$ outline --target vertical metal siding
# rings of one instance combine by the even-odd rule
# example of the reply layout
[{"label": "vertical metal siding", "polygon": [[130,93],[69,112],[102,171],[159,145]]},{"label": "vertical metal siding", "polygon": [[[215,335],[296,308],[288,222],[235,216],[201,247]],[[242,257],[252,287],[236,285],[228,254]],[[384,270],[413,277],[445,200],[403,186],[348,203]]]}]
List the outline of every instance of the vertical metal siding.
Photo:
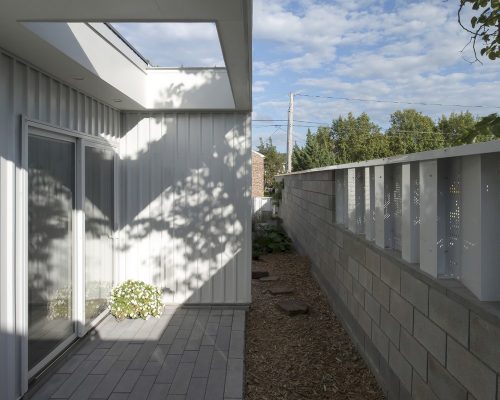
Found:
[{"label": "vertical metal siding", "polygon": [[162,287],[167,303],[246,303],[250,302],[251,166],[250,126],[248,114],[234,113],[192,113],[161,113],[147,114],[129,113],[123,114],[123,133],[120,143],[122,184],[121,199],[120,263],[121,279],[134,278],[149,282]]}]

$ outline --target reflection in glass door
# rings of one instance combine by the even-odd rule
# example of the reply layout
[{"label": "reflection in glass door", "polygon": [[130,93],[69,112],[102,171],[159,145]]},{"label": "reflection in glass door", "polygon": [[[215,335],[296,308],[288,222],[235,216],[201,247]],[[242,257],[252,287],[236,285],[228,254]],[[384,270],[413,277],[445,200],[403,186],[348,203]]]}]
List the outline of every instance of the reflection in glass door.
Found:
[{"label": "reflection in glass door", "polygon": [[28,366],[30,370],[38,364],[74,333],[72,290],[73,243],[73,212],[75,205],[75,143],[44,137],[30,135],[28,143],[28,267]]},{"label": "reflection in glass door", "polygon": [[113,272],[113,226],[114,202],[113,190],[114,186],[113,171],[114,156],[112,151],[93,147],[85,147],[85,201],[84,205],[85,219],[85,323],[89,323],[105,311],[112,284]]}]

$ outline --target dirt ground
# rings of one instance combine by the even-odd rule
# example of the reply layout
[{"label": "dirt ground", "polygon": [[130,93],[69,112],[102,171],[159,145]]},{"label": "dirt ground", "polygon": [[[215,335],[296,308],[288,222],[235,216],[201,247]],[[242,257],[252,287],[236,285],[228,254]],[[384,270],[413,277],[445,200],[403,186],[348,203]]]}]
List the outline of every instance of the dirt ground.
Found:
[{"label": "dirt ground", "polygon": [[[270,282],[252,281],[252,304],[247,321],[246,354],[246,400],[287,399],[384,399],[383,395],[373,375],[368,369],[335,315],[331,310],[324,295],[310,273],[308,259],[291,252],[264,255],[259,261],[253,261],[253,270],[266,270],[270,275],[280,277],[280,281]],[[309,313],[290,317],[277,308],[276,303],[281,300],[294,298],[306,302],[310,308]],[[292,294],[272,296],[267,289],[276,286],[286,286],[295,289]]]}]

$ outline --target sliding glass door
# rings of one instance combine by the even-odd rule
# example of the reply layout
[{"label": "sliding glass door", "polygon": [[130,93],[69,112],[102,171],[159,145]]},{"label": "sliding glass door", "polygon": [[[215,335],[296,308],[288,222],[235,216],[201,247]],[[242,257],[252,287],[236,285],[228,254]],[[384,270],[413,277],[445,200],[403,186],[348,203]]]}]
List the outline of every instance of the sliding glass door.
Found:
[{"label": "sliding glass door", "polygon": [[82,335],[105,314],[109,295],[113,282],[114,259],[113,252],[114,216],[114,165],[115,151],[105,144],[87,140],[75,133],[46,128],[29,128],[24,139],[27,144],[27,160],[23,161],[27,171],[27,264],[24,268],[27,285],[27,342],[27,376],[32,377],[42,369],[78,336]]},{"label": "sliding glass door", "polygon": [[28,365],[30,370],[45,359],[60,345],[75,333],[73,310],[73,246],[75,195],[75,142],[39,136],[30,136],[28,144],[28,294]]},{"label": "sliding glass door", "polygon": [[84,204],[85,220],[85,323],[89,324],[105,310],[113,281],[113,243],[114,199],[113,193],[114,183],[114,153],[110,150],[85,146],[85,200]]}]

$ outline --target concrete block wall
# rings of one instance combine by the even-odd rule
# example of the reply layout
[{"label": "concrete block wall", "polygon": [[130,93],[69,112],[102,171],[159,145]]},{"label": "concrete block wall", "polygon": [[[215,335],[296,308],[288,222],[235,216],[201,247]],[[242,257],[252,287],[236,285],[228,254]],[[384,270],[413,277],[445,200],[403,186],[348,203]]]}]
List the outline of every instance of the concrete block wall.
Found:
[{"label": "concrete block wall", "polygon": [[356,235],[334,222],[335,171],[320,171],[283,176],[284,188],[280,211],[284,226],[299,252],[311,258],[313,274],[327,295],[336,314],[341,320],[389,399],[475,399],[500,400],[500,303],[480,302],[457,281],[434,279],[413,265],[404,262],[398,253],[380,248],[360,235]]}]

